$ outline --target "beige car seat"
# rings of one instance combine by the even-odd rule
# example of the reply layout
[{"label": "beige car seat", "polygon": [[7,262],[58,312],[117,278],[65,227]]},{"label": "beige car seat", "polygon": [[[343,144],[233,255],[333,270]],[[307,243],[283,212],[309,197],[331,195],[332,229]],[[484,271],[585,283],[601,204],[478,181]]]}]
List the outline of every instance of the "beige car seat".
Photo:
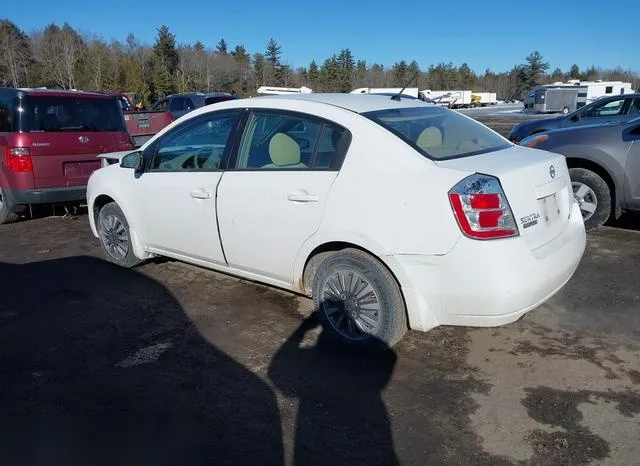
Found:
[{"label": "beige car seat", "polygon": [[436,127],[426,127],[420,134],[417,139],[416,144],[419,147],[426,150],[430,147],[442,145],[442,132]]},{"label": "beige car seat", "polygon": [[263,168],[308,168],[305,164],[301,162],[300,147],[296,141],[289,136],[283,133],[276,133],[271,139],[269,143],[269,153],[272,163],[263,166]]}]

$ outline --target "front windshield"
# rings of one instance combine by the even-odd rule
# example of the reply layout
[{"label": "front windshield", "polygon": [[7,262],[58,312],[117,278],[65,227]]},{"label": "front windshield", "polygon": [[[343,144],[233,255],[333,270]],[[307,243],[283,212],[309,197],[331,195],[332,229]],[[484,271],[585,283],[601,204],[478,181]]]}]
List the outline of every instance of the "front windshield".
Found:
[{"label": "front windshield", "polygon": [[509,142],[485,126],[457,112],[433,106],[380,110],[362,114],[384,127],[405,141],[425,156],[435,159],[442,159],[463,157],[500,150],[512,146]]}]

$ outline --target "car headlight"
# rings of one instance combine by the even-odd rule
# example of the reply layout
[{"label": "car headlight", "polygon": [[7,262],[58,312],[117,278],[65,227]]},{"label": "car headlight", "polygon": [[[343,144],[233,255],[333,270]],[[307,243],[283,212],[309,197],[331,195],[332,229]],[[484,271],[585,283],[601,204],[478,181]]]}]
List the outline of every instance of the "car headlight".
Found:
[{"label": "car headlight", "polygon": [[527,137],[523,139],[519,144],[526,147],[533,148],[542,143],[550,139],[549,134],[538,134]]}]

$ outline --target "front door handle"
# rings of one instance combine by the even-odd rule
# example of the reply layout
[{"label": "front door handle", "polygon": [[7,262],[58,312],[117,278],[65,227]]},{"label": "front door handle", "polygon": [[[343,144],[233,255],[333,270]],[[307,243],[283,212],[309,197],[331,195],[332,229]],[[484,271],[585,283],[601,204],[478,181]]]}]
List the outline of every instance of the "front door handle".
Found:
[{"label": "front door handle", "polygon": [[208,199],[213,198],[213,193],[211,192],[206,191],[202,189],[198,189],[191,192],[190,194],[192,198],[201,199]]},{"label": "front door handle", "polygon": [[305,203],[314,202],[318,202],[319,200],[319,196],[311,194],[293,193],[287,196],[287,200],[294,202],[301,202]]}]

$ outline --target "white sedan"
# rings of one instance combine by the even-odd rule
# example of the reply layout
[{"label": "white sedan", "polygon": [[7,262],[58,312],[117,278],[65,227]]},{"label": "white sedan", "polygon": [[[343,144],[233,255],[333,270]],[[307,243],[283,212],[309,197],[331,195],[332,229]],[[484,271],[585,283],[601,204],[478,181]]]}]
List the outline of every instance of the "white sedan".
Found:
[{"label": "white sedan", "polygon": [[554,295],[571,278],[583,255],[586,239],[580,210],[574,199],[564,156],[514,145],[496,133],[462,114],[413,99],[394,99],[387,96],[340,94],[308,94],[234,100],[198,109],[171,124],[135,152],[120,157],[120,162],[95,171],[88,184],[91,227],[109,261],[128,268],[154,256],[165,256],[311,296],[324,327],[345,343],[366,349],[394,345],[409,328],[426,331],[440,325],[496,326],[512,322]]}]

